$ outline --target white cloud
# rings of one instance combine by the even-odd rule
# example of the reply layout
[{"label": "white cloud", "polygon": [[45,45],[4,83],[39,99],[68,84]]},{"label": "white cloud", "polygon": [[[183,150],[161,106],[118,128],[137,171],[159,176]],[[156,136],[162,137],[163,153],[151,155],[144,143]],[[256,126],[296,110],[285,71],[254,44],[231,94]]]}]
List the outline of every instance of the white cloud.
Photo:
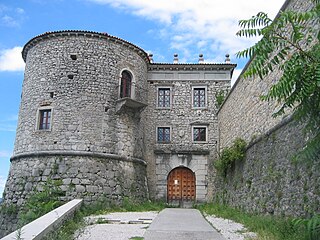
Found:
[{"label": "white cloud", "polygon": [[14,27],[19,26],[19,23],[13,18],[10,16],[6,15],[1,18],[3,24],[10,27]]},{"label": "white cloud", "polygon": [[0,150],[0,157],[2,158],[6,158],[11,157],[12,153],[8,151],[4,150]]},{"label": "white cloud", "polygon": [[12,8],[2,4],[2,6],[0,3],[0,25],[2,25],[8,27],[20,27],[22,22],[24,21],[26,17],[24,9],[17,7],[19,8]]},{"label": "white cloud", "polygon": [[[232,56],[236,52],[245,48],[252,44],[257,40],[247,40],[238,38],[234,35],[238,30],[238,20],[249,18],[259,12],[263,11],[274,17],[285,0],[231,0],[227,1],[223,0],[163,0],[159,1],[155,0],[86,0],[101,4],[106,4],[144,18],[162,23],[162,28],[156,30],[161,37],[166,38],[170,40],[172,49],[181,51],[184,54],[192,54],[207,51],[212,55],[218,53],[223,54],[228,53]],[[187,49],[192,49],[192,53]],[[210,58],[215,58],[215,56],[210,56]]]},{"label": "white cloud", "polygon": [[24,14],[25,13],[24,9],[20,8],[16,8],[16,12],[19,14]]},{"label": "white cloud", "polygon": [[7,49],[0,51],[0,71],[23,71],[24,69],[25,64],[23,60],[21,55],[22,47],[21,47],[18,46],[11,49]]}]

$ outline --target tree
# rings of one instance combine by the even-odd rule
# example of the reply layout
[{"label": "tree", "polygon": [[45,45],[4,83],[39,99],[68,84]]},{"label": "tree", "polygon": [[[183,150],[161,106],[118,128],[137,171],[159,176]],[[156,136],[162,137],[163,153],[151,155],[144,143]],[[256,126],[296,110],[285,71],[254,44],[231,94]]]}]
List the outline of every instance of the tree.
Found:
[{"label": "tree", "polygon": [[272,116],[278,116],[284,114],[286,110],[293,109],[293,116],[299,121],[305,123],[305,132],[313,135],[308,141],[306,147],[296,156],[303,159],[307,158],[312,159],[320,155],[320,47],[319,43],[320,39],[320,0],[313,0],[311,9],[304,12],[290,11],[288,10],[280,12],[276,18],[272,21],[266,13],[261,12],[249,19],[239,21],[240,30],[236,34],[241,37],[263,37],[256,44],[244,50],[237,53],[237,57],[248,57],[252,60],[243,76],[244,78],[253,77],[259,77],[263,79],[273,71],[281,71],[282,75],[274,85],[272,85],[267,94],[260,97],[264,101],[275,100],[281,103],[281,107]]}]

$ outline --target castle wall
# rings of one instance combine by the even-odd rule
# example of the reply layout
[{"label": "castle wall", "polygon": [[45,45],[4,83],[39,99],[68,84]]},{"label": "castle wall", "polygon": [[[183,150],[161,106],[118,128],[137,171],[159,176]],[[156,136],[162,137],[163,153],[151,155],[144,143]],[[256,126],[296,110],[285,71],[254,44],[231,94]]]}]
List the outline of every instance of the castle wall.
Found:
[{"label": "castle wall", "polygon": [[281,125],[273,131],[261,138],[249,147],[246,152],[246,158],[241,162],[237,162],[234,167],[227,174],[227,178],[217,178],[215,183],[216,187],[215,199],[219,202],[250,212],[263,213],[286,216],[311,216],[316,213],[320,213],[320,175],[319,171],[320,167],[320,158],[316,161],[312,162],[308,161],[302,161],[294,162],[293,158],[297,152],[303,148],[306,141],[303,131],[303,127],[298,125],[293,121]]},{"label": "castle wall", "polygon": [[[219,134],[220,138],[219,145],[220,149],[230,145],[234,140],[235,138],[240,137],[249,142],[270,129],[282,121],[285,116],[282,116],[275,118],[271,116],[281,106],[279,103],[270,101],[261,101],[260,96],[267,93],[270,86],[276,82],[281,76],[281,72],[277,71],[273,71],[262,80],[259,77],[244,79],[240,76],[232,88],[230,93],[223,105],[218,114],[219,124]],[[297,11],[303,11],[311,8],[312,4],[311,1],[290,0],[285,3],[290,5],[283,7]],[[286,113],[289,115],[290,111]]]},{"label": "castle wall", "polygon": [[[125,197],[139,201],[142,201],[148,198],[146,186],[146,167],[144,161],[132,160],[110,155],[76,152],[58,152],[53,151],[40,154],[33,154],[22,156],[16,156],[12,161],[5,191],[5,204],[16,204],[18,209],[25,201],[32,194],[40,191],[47,182],[51,180],[57,182],[62,192],[60,199],[63,201],[69,201],[78,198],[82,198],[86,204],[100,200],[109,201],[110,203],[117,204],[121,203]],[[13,215],[8,214],[0,217],[0,237],[16,229],[18,219]]]},{"label": "castle wall", "polygon": [[[219,201],[235,207],[241,208],[247,211],[280,215],[299,216],[310,215],[319,211],[320,192],[319,173],[319,160],[312,162],[293,161],[294,155],[304,148],[307,136],[303,132],[303,127],[286,115],[273,119],[272,114],[280,105],[274,102],[261,101],[259,97],[267,92],[272,84],[282,76],[280,72],[274,71],[262,80],[258,78],[248,79],[239,78],[235,84],[218,114],[220,140],[219,144],[220,150],[231,145],[235,138],[243,138],[249,145],[244,162],[238,162],[227,174],[225,178],[217,177],[215,182],[216,192],[214,197]],[[311,1],[292,0],[285,3],[284,7],[298,11],[305,11],[311,7]]]}]

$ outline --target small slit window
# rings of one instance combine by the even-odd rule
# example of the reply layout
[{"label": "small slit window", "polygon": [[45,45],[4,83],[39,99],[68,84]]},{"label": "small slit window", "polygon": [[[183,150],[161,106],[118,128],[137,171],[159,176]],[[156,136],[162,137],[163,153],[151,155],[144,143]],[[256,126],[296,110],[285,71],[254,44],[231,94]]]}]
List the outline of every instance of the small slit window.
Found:
[{"label": "small slit window", "polygon": [[132,75],[127,71],[123,71],[121,75],[120,93],[120,98],[131,97],[131,91],[132,79]]}]

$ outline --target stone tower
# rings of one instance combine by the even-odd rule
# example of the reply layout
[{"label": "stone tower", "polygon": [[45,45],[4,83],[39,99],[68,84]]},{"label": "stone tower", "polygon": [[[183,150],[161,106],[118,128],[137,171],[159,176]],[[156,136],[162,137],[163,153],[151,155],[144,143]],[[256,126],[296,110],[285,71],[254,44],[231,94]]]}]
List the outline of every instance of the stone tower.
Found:
[{"label": "stone tower", "polygon": [[107,34],[83,31],[62,31],[42,34],[30,40],[25,46],[22,53],[26,65],[16,138],[9,176],[5,190],[6,194],[5,201],[22,203],[24,198],[48,179],[62,179],[61,189],[65,192],[65,199],[71,199],[77,197],[83,197],[86,202],[96,201],[101,195],[117,201],[126,196],[141,199],[147,198],[146,172],[146,163],[143,159],[145,148],[143,144],[145,120],[141,116],[141,110],[145,108],[147,100],[147,70],[149,62],[147,54],[135,45]]}]

